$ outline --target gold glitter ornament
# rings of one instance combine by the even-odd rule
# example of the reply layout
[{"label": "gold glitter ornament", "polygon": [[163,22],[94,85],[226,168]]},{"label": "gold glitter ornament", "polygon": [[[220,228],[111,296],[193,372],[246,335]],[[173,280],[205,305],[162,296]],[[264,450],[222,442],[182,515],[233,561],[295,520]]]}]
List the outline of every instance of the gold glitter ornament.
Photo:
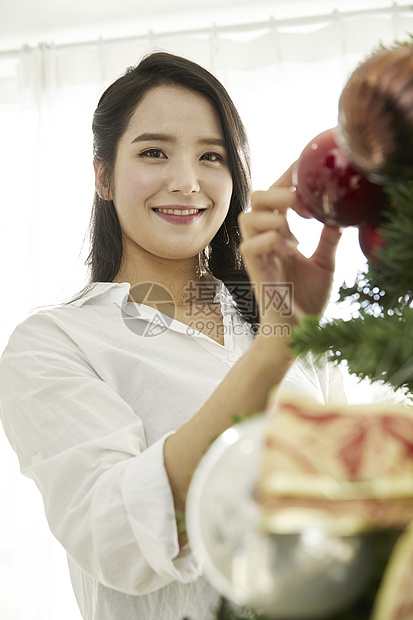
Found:
[{"label": "gold glitter ornament", "polygon": [[338,130],[338,142],[353,164],[374,182],[384,184],[397,179],[404,179],[408,180],[413,178],[413,38],[411,43],[401,43],[389,49],[384,48],[377,51],[360,65],[352,74],[342,92],[339,103]]}]

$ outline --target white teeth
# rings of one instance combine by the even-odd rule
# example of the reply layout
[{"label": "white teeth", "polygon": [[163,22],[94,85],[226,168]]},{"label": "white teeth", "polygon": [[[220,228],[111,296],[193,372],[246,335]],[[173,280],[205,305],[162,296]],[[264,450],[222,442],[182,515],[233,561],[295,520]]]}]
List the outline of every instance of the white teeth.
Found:
[{"label": "white teeth", "polygon": [[183,216],[195,214],[201,211],[201,209],[188,209],[184,210],[180,209],[158,209],[158,208],[154,210],[157,212],[176,215],[180,216],[182,215]]}]

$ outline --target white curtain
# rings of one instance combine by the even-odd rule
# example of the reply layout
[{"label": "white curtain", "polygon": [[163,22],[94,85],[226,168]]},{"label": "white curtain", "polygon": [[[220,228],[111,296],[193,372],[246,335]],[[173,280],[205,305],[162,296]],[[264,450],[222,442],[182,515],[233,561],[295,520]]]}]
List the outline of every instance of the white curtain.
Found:
[{"label": "white curtain", "polygon": [[[48,45],[22,49],[19,54],[0,54],[0,134],[3,142],[0,151],[1,190],[0,253],[2,269],[2,290],[0,325],[0,350],[4,347],[13,328],[34,308],[67,299],[81,288],[86,276],[83,262],[87,252],[86,232],[93,193],[91,118],[99,96],[106,86],[149,50],[162,49],[187,56],[209,68],[224,82],[239,109],[250,137],[254,188],[266,188],[296,159],[304,146],[314,135],[337,124],[337,104],[344,82],[359,60],[379,43],[404,39],[413,29],[412,12],[394,4],[391,9],[347,15],[336,12],[324,20],[307,19],[278,22],[269,18],[266,23],[220,28],[214,26],[176,35],[161,36],[150,33],[145,37],[59,47]],[[3,504],[0,513],[0,617],[15,620],[76,620],[79,616],[70,588],[64,552],[48,531],[40,498],[33,484],[19,474],[17,461],[4,436],[0,432],[0,495]],[[338,258],[337,286],[345,279],[350,281],[365,262],[358,248],[356,230],[348,230],[345,235]],[[317,222],[292,217],[291,224],[304,253],[310,253],[316,244],[320,228]]]}]

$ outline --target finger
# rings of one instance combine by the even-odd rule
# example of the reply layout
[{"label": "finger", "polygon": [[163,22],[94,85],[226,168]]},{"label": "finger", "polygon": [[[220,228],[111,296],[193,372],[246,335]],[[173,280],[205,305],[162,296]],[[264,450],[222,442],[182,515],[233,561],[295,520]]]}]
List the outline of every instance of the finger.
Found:
[{"label": "finger", "polygon": [[335,264],[335,258],[337,247],[342,235],[341,229],[329,226],[324,226],[320,238],[318,246],[312,257],[321,268],[328,270],[334,270]]},{"label": "finger", "polygon": [[298,240],[291,231],[285,216],[278,214],[263,212],[249,212],[251,213],[244,214],[244,216],[240,222],[241,235],[244,240],[269,230],[273,230],[278,232],[280,236],[280,240],[292,250],[296,250],[298,246]]},{"label": "finger", "polygon": [[297,201],[296,193],[291,188],[281,187],[273,187],[266,191],[258,190],[251,194],[251,204],[252,210],[273,210],[277,209],[281,212],[285,212],[289,208],[293,208],[293,207]]},{"label": "finger", "polygon": [[246,262],[256,261],[258,259],[262,259],[263,256],[273,251],[278,246],[278,235],[274,229],[263,233],[252,238],[242,242],[239,247],[241,253]]},{"label": "finger", "polygon": [[273,230],[269,230],[240,243],[240,248],[241,254],[247,266],[259,265],[262,266],[262,259],[270,254],[275,256],[289,256],[296,252],[295,246],[292,246],[286,238],[278,232]]},{"label": "finger", "polygon": [[[269,189],[284,187],[288,188],[291,192],[295,193],[297,191],[295,174],[296,170],[296,166],[297,162],[294,162],[289,168]],[[302,217],[306,219],[311,219],[315,216],[305,207],[297,192],[296,198],[290,207],[295,211]]]},{"label": "finger", "polygon": [[313,214],[307,209],[297,193],[294,186],[287,188],[275,187],[275,186],[266,191],[258,190],[251,194],[251,206],[252,210],[277,210],[284,213],[290,208],[296,212],[297,214],[306,219],[313,219]]},{"label": "finger", "polygon": [[251,211],[251,212],[240,214],[238,221],[241,231],[243,237],[246,238],[269,229],[280,230],[286,235],[290,234],[289,228],[285,216],[278,213],[274,213],[274,211],[259,211],[255,212]]}]

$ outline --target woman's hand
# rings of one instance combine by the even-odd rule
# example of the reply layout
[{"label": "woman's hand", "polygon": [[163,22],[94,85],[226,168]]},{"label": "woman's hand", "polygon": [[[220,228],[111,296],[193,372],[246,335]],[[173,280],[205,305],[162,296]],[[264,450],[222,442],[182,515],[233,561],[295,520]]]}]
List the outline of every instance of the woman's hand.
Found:
[{"label": "woman's hand", "polygon": [[304,257],[297,249],[297,243],[288,226],[286,215],[288,208],[292,208],[304,217],[310,217],[309,213],[304,211],[298,200],[292,184],[292,167],[267,191],[255,191],[251,197],[251,211],[241,214],[239,218],[239,223],[243,239],[240,249],[260,307],[261,323],[294,323],[305,314],[321,315],[328,303],[334,274],[336,249],[341,236],[340,229],[324,226],[317,249],[310,258]]}]

